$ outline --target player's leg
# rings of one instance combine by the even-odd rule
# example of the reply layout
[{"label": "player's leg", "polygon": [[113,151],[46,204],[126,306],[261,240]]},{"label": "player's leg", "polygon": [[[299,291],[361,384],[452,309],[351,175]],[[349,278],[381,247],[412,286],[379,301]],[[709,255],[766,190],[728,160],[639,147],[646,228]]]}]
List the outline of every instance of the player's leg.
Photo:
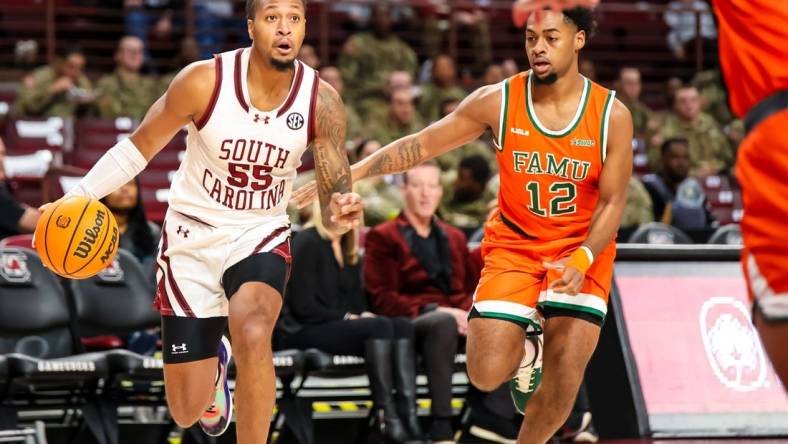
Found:
[{"label": "player's leg", "polygon": [[224,274],[223,283],[230,298],[229,307],[229,323],[237,372],[235,390],[237,443],[242,444],[256,444],[266,442],[276,396],[275,386],[276,382],[272,353],[272,333],[283,302],[282,297],[288,273],[289,266],[284,258],[274,253],[261,253],[247,258],[229,268]]},{"label": "player's leg", "polygon": [[615,243],[611,244],[601,252],[587,272],[580,292],[573,296],[549,290],[549,283],[559,275],[549,271],[543,282],[538,305],[545,318],[542,371],[541,383],[526,404],[525,417],[517,443],[543,443],[550,439],[566,421],[571,412],[589,360],[595,350],[606,313],[615,255]]},{"label": "player's leg", "polygon": [[745,248],[742,253],[742,262],[750,294],[755,304],[754,321],[766,350],[773,363],[775,369],[784,384],[788,383],[788,348],[784,346],[788,333],[788,273],[785,269],[785,259],[788,255],[788,243],[784,240],[788,229],[788,186],[785,181],[788,171],[788,140],[783,136],[788,120],[788,109],[777,113],[760,122],[745,139],[739,149],[736,168],[737,177],[741,183],[744,214],[741,226]]},{"label": "player's leg", "polygon": [[784,385],[788,384],[788,353],[786,350],[785,342],[788,337],[788,319],[784,319],[780,321],[769,321],[758,309],[754,313],[753,321],[758,331],[763,345],[768,354],[776,373]]},{"label": "player's leg", "polygon": [[506,320],[482,317],[474,317],[469,322],[469,326],[467,342],[467,370],[469,378],[474,386],[483,391],[493,391],[511,379],[522,358],[525,338],[525,329],[516,323]]},{"label": "player's leg", "polygon": [[566,316],[557,316],[547,319],[544,328],[544,340],[543,371],[541,384],[529,401],[526,407],[525,418],[518,440],[519,444],[541,444],[547,442],[567,419],[570,413],[584,375],[586,366],[595,349],[599,336],[600,326],[587,320]]},{"label": "player's leg", "polygon": [[[155,305],[162,314],[162,335],[165,385],[167,400],[171,415],[179,426],[190,427],[203,416],[213,401],[216,393],[217,379],[222,379],[226,373],[226,366],[220,366],[218,358],[222,335],[227,325],[226,299],[219,284],[221,261],[220,249],[216,247],[227,242],[222,232],[169,211],[162,229],[162,236],[157,259],[157,288]],[[229,422],[229,418],[223,422],[218,418],[219,434]]]},{"label": "player's leg", "polygon": [[213,400],[217,375],[217,348],[227,323],[227,317],[200,318],[169,316],[162,316],[162,325],[164,364],[164,375],[167,401],[170,413],[173,419],[180,427],[187,428],[195,424],[201,417]]}]

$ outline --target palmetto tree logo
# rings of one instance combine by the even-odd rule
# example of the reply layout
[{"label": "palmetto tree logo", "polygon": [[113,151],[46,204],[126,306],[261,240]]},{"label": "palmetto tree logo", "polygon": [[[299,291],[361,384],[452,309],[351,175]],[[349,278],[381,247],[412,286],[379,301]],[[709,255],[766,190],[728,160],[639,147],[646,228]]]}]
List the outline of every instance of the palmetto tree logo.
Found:
[{"label": "palmetto tree logo", "polygon": [[701,334],[709,363],[715,375],[724,386],[735,391],[742,392],[753,391],[765,386],[768,366],[760,341],[752,325],[748,309],[743,302],[730,297],[712,297],[702,305],[699,318]]}]

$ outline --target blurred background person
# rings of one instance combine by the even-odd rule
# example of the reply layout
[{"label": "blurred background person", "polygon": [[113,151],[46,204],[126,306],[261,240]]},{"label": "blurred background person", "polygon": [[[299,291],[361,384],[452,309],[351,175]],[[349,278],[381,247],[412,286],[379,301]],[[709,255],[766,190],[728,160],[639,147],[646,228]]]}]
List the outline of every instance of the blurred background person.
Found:
[{"label": "blurred background person", "polygon": [[16,103],[15,114],[21,117],[75,117],[83,111],[86,106],[92,103],[95,98],[92,83],[84,73],[86,61],[86,57],[81,49],[76,47],[68,47],[56,59],[53,65],[39,68],[24,78],[19,92],[19,96]]},{"label": "blurred background person", "polygon": [[363,287],[358,240],[358,228],[339,236],[331,236],[322,225],[319,204],[313,206],[311,221],[292,239],[292,275],[298,277],[289,280],[285,305],[277,325],[276,348],[318,349],[331,354],[360,356],[365,358],[374,407],[378,410],[379,427],[386,442],[403,443],[410,440],[423,438],[416,411],[416,367],[413,341],[415,329],[407,318],[379,316],[368,311]]}]

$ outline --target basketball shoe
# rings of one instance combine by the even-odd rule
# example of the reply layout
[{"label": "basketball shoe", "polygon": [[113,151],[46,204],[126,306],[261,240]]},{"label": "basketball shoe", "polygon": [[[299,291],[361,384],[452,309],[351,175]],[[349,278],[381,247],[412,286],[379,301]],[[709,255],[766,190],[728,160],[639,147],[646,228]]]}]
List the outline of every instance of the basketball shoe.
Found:
[{"label": "basketball shoe", "polygon": [[525,342],[524,349],[524,355],[520,365],[514,377],[510,382],[509,386],[511,395],[517,409],[520,413],[524,413],[528,401],[535,391],[540,383],[542,378],[543,340],[543,335],[528,337]]},{"label": "basketball shoe", "polygon": [[226,337],[222,336],[218,351],[218,364],[215,388],[215,397],[213,403],[203,414],[199,422],[200,426],[207,435],[212,436],[220,436],[226,431],[230,424],[232,418],[233,408],[233,399],[229,387],[227,377],[227,373],[232,353],[231,345],[229,341]]}]

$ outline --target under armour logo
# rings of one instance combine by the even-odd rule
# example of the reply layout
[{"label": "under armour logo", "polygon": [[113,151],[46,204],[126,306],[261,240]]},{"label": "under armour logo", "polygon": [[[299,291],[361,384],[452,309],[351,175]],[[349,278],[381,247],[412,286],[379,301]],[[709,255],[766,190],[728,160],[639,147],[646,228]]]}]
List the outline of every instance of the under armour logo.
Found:
[{"label": "under armour logo", "polygon": [[180,344],[182,345],[171,344],[172,354],[183,354],[188,353],[187,346],[185,343]]},{"label": "under armour logo", "polygon": [[[268,124],[269,122],[270,116],[264,116],[262,119],[264,124]],[[254,122],[257,123],[261,120],[261,118],[259,114],[255,114]]]},{"label": "under armour logo", "polygon": [[178,229],[176,233],[176,234],[181,235],[185,238],[188,238],[189,230],[187,230],[183,229],[183,227],[179,225]]}]

